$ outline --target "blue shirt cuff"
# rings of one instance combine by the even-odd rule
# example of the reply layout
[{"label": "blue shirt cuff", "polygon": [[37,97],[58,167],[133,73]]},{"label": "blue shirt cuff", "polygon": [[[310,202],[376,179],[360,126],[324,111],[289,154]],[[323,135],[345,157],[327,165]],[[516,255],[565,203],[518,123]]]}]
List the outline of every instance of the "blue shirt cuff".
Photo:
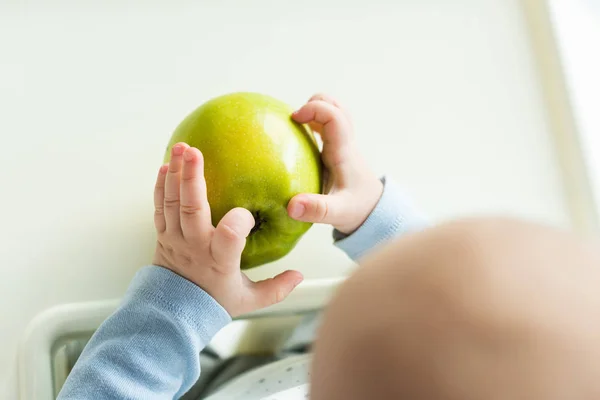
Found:
[{"label": "blue shirt cuff", "polygon": [[215,299],[202,289],[190,281],[163,267],[152,265],[143,268],[137,273],[129,287],[125,296],[127,300],[141,301],[167,313],[176,319],[185,324],[198,333],[199,337],[203,343],[207,344],[219,330],[231,322],[231,317],[227,312]]},{"label": "blue shirt cuff", "polygon": [[346,253],[352,260],[356,261],[364,256],[368,252],[378,246],[396,237],[423,229],[429,225],[427,221],[414,207],[408,197],[404,195],[396,184],[391,180],[384,177],[382,181],[384,185],[383,192],[376,206],[364,223],[353,233],[348,236],[334,230],[335,245]]}]

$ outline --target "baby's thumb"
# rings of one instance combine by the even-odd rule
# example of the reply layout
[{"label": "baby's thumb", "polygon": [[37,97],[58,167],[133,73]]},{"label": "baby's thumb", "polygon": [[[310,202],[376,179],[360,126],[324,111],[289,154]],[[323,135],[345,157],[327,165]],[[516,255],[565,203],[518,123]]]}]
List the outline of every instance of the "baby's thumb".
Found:
[{"label": "baby's thumb", "polygon": [[304,279],[302,275],[299,271],[289,270],[275,276],[275,277],[257,282],[253,284],[254,295],[256,302],[256,306],[258,309],[267,307],[280,302],[286,298],[293,290]]},{"label": "baby's thumb", "polygon": [[234,208],[227,213],[219,222],[215,230],[211,243],[211,252],[216,262],[223,265],[230,264],[238,264],[243,250],[246,243],[246,239],[255,223],[253,216],[248,210],[241,208]]},{"label": "baby's thumb", "polygon": [[336,225],[342,222],[344,207],[347,205],[344,198],[339,194],[328,195],[312,194],[299,194],[292,198],[288,204],[287,210],[290,217],[297,220],[306,222]]}]

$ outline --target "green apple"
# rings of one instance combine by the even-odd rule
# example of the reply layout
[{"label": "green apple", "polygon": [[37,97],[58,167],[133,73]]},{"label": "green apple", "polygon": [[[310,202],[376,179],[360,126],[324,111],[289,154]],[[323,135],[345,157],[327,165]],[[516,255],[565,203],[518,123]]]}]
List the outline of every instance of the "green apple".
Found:
[{"label": "green apple", "polygon": [[236,207],[243,207],[251,212],[255,220],[255,225],[248,238],[241,260],[241,269],[247,269],[280,259],[292,250],[311,224],[294,220],[287,215],[287,204],[294,195],[301,193],[322,193],[322,164],[317,143],[310,128],[292,121],[291,116],[293,109],[281,101],[266,95],[254,93],[232,93],[211,99],[190,113],[177,127],[171,137],[165,156],[165,162],[169,162],[171,146],[179,142],[184,142],[200,150],[204,155],[208,200],[211,208],[212,222],[215,226],[226,213]]}]

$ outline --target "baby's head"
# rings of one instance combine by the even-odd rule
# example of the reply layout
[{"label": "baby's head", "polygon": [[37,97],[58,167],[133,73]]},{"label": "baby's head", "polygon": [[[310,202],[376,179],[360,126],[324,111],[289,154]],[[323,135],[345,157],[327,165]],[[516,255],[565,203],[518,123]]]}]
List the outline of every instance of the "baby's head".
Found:
[{"label": "baby's head", "polygon": [[448,224],[406,237],[389,245],[364,262],[342,287],[329,305],[316,343],[312,379],[311,400],[459,399],[518,398],[536,399],[600,398],[600,347],[597,340],[600,336],[599,299],[596,283],[600,280],[600,257],[598,251],[570,235],[535,225],[506,220],[481,220]]},{"label": "baby's head", "polygon": [[343,285],[326,309],[324,321],[316,340],[314,361],[311,376],[311,400],[350,400],[411,398],[416,399],[426,398],[425,394],[410,389],[409,382],[416,388],[420,386],[416,381],[420,378],[417,354],[426,343],[425,338],[411,342],[408,332],[400,334],[407,317],[408,308],[397,303],[402,300],[398,286],[403,278],[397,255],[407,246],[396,243],[361,263],[360,267]]}]

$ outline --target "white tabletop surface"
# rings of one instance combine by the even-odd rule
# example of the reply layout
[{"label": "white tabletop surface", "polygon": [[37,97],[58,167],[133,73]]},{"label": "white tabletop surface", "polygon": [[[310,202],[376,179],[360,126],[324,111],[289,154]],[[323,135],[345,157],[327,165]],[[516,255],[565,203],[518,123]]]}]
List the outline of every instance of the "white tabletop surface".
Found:
[{"label": "white tabletop surface", "polygon": [[[185,114],[210,97],[230,91],[247,90],[266,92],[298,106],[316,90],[335,93],[352,111],[360,144],[376,172],[392,174],[435,220],[481,212],[508,212],[560,225],[570,224],[523,17],[517,1],[496,0],[344,1],[340,0],[191,2],[141,1],[99,2],[59,0],[52,1],[0,2],[0,93],[1,175],[0,286],[0,389],[9,388],[14,379],[15,348],[28,322],[41,311],[56,304],[120,297],[136,269],[150,261],[153,248],[151,187],[169,135]],[[252,277],[268,276],[285,268],[299,268],[308,278],[347,274],[351,263],[331,246],[328,227],[313,228],[289,258],[252,272]]]}]

